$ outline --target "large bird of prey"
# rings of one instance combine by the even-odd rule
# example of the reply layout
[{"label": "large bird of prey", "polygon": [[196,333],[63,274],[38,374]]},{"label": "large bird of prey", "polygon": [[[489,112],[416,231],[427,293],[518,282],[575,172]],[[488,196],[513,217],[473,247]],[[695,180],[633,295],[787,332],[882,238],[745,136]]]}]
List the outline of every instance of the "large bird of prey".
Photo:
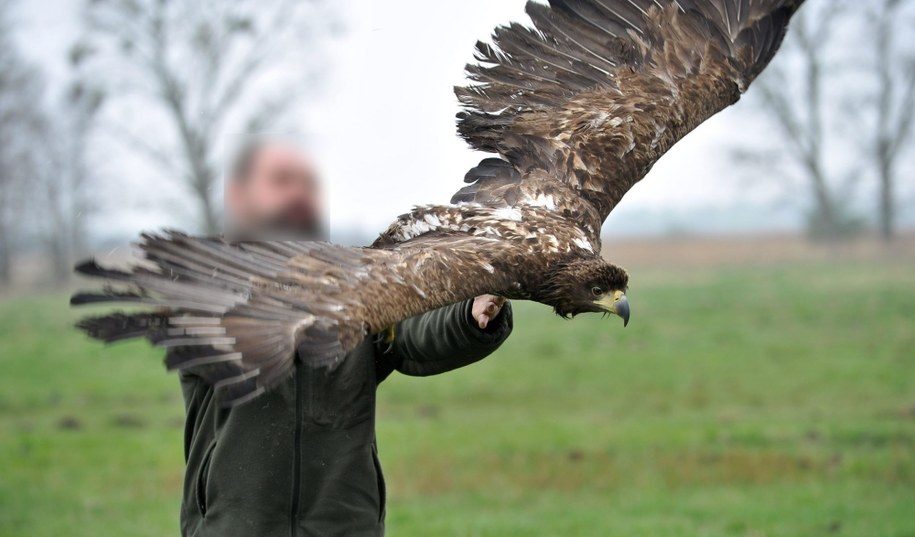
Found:
[{"label": "large bird of prey", "polygon": [[455,89],[464,110],[458,115],[458,131],[474,149],[496,154],[468,172],[465,185],[447,205],[419,206],[396,220],[370,248],[354,248],[314,242],[254,242],[235,244],[212,238],[195,238],[174,232],[143,236],[140,246],[148,262],[125,271],[105,269],[92,260],[77,267],[80,273],[109,280],[102,292],[75,294],[72,303],[120,302],[145,304],[150,311],[114,314],[82,320],[79,326],[94,337],[108,341],[144,336],[169,349],[168,368],[192,370],[214,385],[224,404],[242,403],[273,387],[292,371],[296,354],[307,364],[331,367],[368,335],[379,333],[400,320],[485,293],[546,303],[564,318],[586,312],[613,313],[628,321],[627,272],[600,257],[600,225],[624,195],[672,145],[715,113],[736,102],[773,56],[783,39],[789,19],[804,0],[549,0],[549,5],[531,1],[526,6],[534,27],[512,24],[495,28],[491,44],[477,43],[475,64],[468,65],[469,85]]}]

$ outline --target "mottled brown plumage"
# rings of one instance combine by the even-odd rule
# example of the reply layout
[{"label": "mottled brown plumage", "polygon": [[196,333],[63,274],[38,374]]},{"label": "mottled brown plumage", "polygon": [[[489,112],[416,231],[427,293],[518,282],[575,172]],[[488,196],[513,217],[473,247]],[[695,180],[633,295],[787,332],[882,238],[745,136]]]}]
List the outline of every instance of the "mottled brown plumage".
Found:
[{"label": "mottled brown plumage", "polygon": [[75,295],[72,303],[122,301],[155,307],[154,313],[118,314],[84,320],[79,325],[91,335],[107,341],[144,336],[169,349],[168,368],[190,369],[216,385],[222,401],[239,404],[269,389],[290,372],[296,350],[309,365],[332,365],[367,336],[405,318],[484,293],[543,302],[565,317],[587,312],[614,312],[628,320],[627,272],[600,258],[600,227],[623,196],[674,143],[716,112],[735,102],[777,51],[791,16],[804,0],[551,0],[549,6],[531,2],[526,6],[535,28],[513,24],[495,29],[492,44],[477,43],[477,63],[466,67],[472,85],[455,89],[464,109],[459,115],[459,133],[475,148],[500,155],[484,160],[464,177],[468,185],[455,194],[451,205],[420,206],[395,221],[370,248],[349,248],[314,242],[272,242],[235,244],[172,233],[145,236],[140,245],[150,266],[117,273],[89,261],[77,270],[113,283],[102,292]]}]

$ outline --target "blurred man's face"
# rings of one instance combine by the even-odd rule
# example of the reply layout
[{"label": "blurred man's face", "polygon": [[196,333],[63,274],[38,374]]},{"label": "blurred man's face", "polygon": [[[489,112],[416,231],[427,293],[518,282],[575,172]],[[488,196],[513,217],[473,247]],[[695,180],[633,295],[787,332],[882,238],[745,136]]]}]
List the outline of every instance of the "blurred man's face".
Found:
[{"label": "blurred man's face", "polygon": [[228,221],[233,233],[244,235],[248,238],[320,238],[323,234],[323,215],[320,186],[315,168],[304,154],[293,147],[279,144],[266,144],[255,151],[241,177],[230,178],[226,188],[226,205]]}]

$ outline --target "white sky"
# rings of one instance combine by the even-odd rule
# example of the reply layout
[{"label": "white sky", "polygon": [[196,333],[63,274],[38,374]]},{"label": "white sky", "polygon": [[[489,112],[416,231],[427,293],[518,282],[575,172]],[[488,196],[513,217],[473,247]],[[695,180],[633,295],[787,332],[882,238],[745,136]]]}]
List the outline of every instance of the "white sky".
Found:
[{"label": "white sky", "polygon": [[[474,41],[487,38],[495,24],[527,19],[523,12],[524,0],[476,0],[446,1],[412,0],[342,0],[344,33],[328,44],[329,76],[323,92],[307,108],[302,120],[309,135],[311,149],[320,164],[329,188],[331,227],[338,231],[376,233],[413,204],[444,202],[461,186],[464,173],[486,155],[471,151],[455,134],[454,116],[458,109],[451,87],[463,81],[463,65],[472,58]],[[787,196],[791,204],[778,208],[786,199],[783,182],[735,176],[728,153],[734,138],[771,135],[747,113],[749,103],[743,102],[707,122],[663,158],[645,181],[635,187],[608,221],[605,230],[627,233],[667,231],[674,226],[703,229],[699,215],[716,213],[729,222],[723,226],[783,228],[798,225],[804,196]],[[21,3],[22,41],[32,56],[49,68],[51,80],[64,74],[63,55],[77,34],[78,0],[45,0]],[[175,195],[174,189],[150,188],[141,170],[143,165],[119,147],[110,149],[118,178],[142,177],[132,182],[119,179],[119,186],[133,193],[132,201],[110,208],[104,225],[131,234],[139,230],[167,226],[188,227],[190,223],[176,219],[174,210],[156,201],[159,190]]]}]

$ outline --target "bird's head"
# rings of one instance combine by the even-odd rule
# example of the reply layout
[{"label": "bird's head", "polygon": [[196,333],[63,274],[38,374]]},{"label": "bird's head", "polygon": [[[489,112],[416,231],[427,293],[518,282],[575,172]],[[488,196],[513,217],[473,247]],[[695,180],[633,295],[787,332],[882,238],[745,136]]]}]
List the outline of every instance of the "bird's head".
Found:
[{"label": "bird's head", "polygon": [[557,265],[550,273],[539,297],[540,301],[552,306],[557,314],[565,318],[570,318],[582,313],[594,313],[613,314],[622,318],[625,326],[629,323],[630,309],[625,293],[628,285],[628,275],[625,270],[600,258],[573,261]]}]

